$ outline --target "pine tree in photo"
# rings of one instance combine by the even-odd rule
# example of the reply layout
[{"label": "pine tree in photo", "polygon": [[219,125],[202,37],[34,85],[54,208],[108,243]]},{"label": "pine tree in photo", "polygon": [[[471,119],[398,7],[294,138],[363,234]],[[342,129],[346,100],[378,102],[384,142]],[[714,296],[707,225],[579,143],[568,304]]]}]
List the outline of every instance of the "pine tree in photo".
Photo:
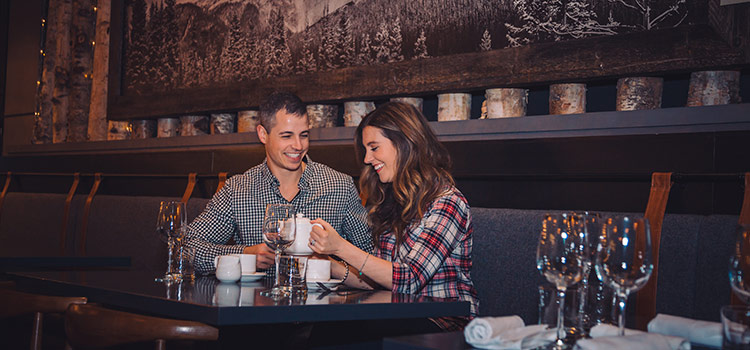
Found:
[{"label": "pine tree in photo", "polygon": [[130,84],[136,91],[148,81],[146,66],[147,35],[146,30],[147,23],[146,12],[146,5],[145,0],[134,0],[131,7],[130,30],[126,50],[126,66],[125,73]]},{"label": "pine tree in photo", "polygon": [[489,51],[492,49],[492,45],[491,36],[488,30],[486,28],[481,39],[480,45],[479,47],[480,51]]},{"label": "pine tree in photo", "polygon": [[590,8],[587,2],[580,0],[573,0],[565,4],[565,12],[564,25],[561,29],[561,35],[570,37],[575,39],[598,35],[613,35],[617,34],[616,30],[619,24],[610,17],[608,23],[602,24],[598,22],[596,13]]},{"label": "pine tree in photo", "polygon": [[270,12],[269,26],[270,32],[266,40],[264,63],[266,67],[265,76],[269,77],[285,75],[291,71],[292,64],[291,59],[291,53],[287,41],[287,34],[282,13],[279,9],[275,9]]},{"label": "pine tree in photo", "polygon": [[340,60],[343,67],[351,66],[355,64],[357,59],[355,49],[355,41],[352,32],[350,18],[347,14],[344,14],[340,21],[339,30],[341,41],[341,47]]},{"label": "pine tree in photo", "polygon": [[426,39],[424,29],[420,29],[420,34],[416,41],[414,49],[414,54],[412,59],[421,59],[430,57],[427,50]]},{"label": "pine tree in photo", "polygon": [[245,55],[248,50],[248,44],[245,36],[241,29],[241,24],[236,14],[233,14],[229,21],[229,32],[226,38],[221,57],[221,75],[226,82],[241,80],[248,77],[250,73],[245,70]]},{"label": "pine tree in photo", "polygon": [[370,65],[373,61],[372,55],[373,55],[370,38],[369,34],[365,34],[362,38],[361,43],[360,41],[359,51],[357,55],[356,64],[359,65]]},{"label": "pine tree in photo", "polygon": [[310,35],[304,34],[303,43],[302,53],[301,57],[298,61],[295,69],[297,73],[307,73],[316,71],[317,67],[315,58],[311,49],[312,41]]},{"label": "pine tree in photo", "polygon": [[336,25],[329,17],[326,17],[322,26],[321,41],[318,52],[319,66],[325,70],[330,70],[339,68],[342,47],[339,45],[342,41],[341,32],[337,30]]},{"label": "pine tree in photo", "polygon": [[166,76],[164,72],[165,61],[164,38],[165,33],[164,29],[163,12],[157,3],[152,3],[149,10],[149,18],[147,27],[149,51],[146,56],[146,67],[148,71],[149,84],[159,90],[163,90],[165,86]]},{"label": "pine tree in photo", "polygon": [[402,51],[402,42],[403,40],[401,32],[401,23],[398,17],[395,22],[388,38],[389,55],[388,62],[392,62],[403,61],[404,57]]},{"label": "pine tree in photo", "polygon": [[389,32],[387,23],[384,22],[379,25],[379,30],[375,35],[372,47],[375,57],[375,62],[380,63],[385,63],[389,61],[390,55],[390,50],[388,46],[389,42]]},{"label": "pine tree in photo", "polygon": [[179,48],[179,30],[175,10],[176,0],[165,0],[163,12],[164,30],[163,37],[164,35],[164,55],[163,59],[166,87],[171,88],[177,87],[178,79],[180,75]]}]

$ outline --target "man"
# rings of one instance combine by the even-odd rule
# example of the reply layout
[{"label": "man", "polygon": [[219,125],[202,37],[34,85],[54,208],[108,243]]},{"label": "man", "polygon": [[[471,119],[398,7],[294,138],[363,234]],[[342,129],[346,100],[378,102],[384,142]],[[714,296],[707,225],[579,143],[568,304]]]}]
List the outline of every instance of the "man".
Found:
[{"label": "man", "polygon": [[[260,123],[257,127],[258,137],[265,146],[266,159],[260,164],[239,175],[231,177],[220,191],[215,194],[202,213],[189,225],[187,234],[188,244],[197,248],[195,266],[197,271],[207,273],[214,270],[214,256],[235,253],[257,254],[257,268],[273,266],[275,253],[263,242],[261,230],[266,205],[272,203],[292,204],[298,213],[302,213],[309,218],[322,218],[330,223],[350,241],[365,251],[372,251],[372,244],[366,220],[366,211],[362,205],[358,193],[350,176],[340,173],[324,165],[311,161],[307,155],[309,147],[309,128],[306,107],[297,96],[287,93],[272,93],[259,108]],[[232,238],[235,244],[227,244]]]}]

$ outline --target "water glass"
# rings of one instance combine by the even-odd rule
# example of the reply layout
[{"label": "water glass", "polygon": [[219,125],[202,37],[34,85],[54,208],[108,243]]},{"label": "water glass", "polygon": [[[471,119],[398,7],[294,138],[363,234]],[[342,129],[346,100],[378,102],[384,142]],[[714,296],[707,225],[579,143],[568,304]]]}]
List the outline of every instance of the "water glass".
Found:
[{"label": "water glass", "polygon": [[750,303],[750,226],[744,225],[737,225],[735,245],[729,260],[729,275],[730,285],[735,295],[745,303]]},{"label": "water glass", "polygon": [[196,248],[187,246],[184,243],[180,248],[179,252],[178,267],[179,273],[183,281],[191,281],[191,282],[195,280],[195,270],[194,265],[196,253]]},{"label": "water glass", "polygon": [[722,349],[741,349],[745,350],[750,349],[750,307],[746,306],[725,306],[721,308],[722,330],[723,334]]},{"label": "water glass", "polygon": [[279,286],[287,295],[296,296],[306,296],[307,294],[306,276],[308,257],[304,256],[281,256],[279,267]]}]

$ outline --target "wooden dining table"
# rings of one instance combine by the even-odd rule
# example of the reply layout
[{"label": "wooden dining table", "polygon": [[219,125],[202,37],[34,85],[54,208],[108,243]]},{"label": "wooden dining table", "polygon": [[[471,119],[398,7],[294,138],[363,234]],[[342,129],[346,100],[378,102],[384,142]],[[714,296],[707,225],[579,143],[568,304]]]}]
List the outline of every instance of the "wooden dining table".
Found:
[{"label": "wooden dining table", "polygon": [[134,312],[162,317],[197,321],[216,326],[227,326],[311,322],[404,319],[469,315],[470,306],[468,301],[449,300],[394,293],[385,290],[371,291],[340,289],[329,291],[321,289],[310,289],[306,298],[284,298],[275,300],[260,294],[271,286],[267,278],[257,282],[221,283],[212,275],[198,277],[195,281],[169,284],[155,281],[152,272],[112,270],[96,271],[57,271],[13,272],[9,274],[21,290],[38,293],[87,297],[89,301]]}]

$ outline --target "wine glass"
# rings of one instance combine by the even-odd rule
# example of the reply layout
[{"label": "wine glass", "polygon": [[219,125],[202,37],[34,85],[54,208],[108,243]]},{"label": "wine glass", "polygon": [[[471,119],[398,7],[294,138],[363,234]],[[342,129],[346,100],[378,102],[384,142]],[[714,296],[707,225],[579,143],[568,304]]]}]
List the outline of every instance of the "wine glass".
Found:
[{"label": "wine glass", "polygon": [[547,280],[555,286],[559,300],[557,324],[557,340],[549,347],[555,349],[562,349],[567,347],[563,340],[567,337],[563,325],[566,288],[573,285],[581,280],[584,269],[585,251],[582,219],[579,215],[566,213],[556,215],[548,214],[544,216],[537,252],[537,268]]},{"label": "wine glass", "polygon": [[156,278],[156,281],[163,282],[179,281],[181,277],[178,269],[178,265],[172,262],[177,256],[176,250],[179,246],[184,236],[184,231],[187,225],[187,218],[185,204],[179,201],[161,201],[157,221],[156,230],[160,239],[168,245],[168,254],[167,271],[163,277]]},{"label": "wine glass", "polygon": [[[578,306],[579,326],[586,335],[595,321],[592,316],[591,304],[589,300],[589,295],[592,292],[590,282],[595,283],[599,281],[590,281],[593,265],[596,259],[596,251],[601,235],[602,219],[599,213],[585,211],[581,214],[584,251],[584,267],[581,282],[578,288],[579,301]],[[598,286],[594,285],[594,293],[598,292]]]},{"label": "wine glass", "polygon": [[625,319],[625,309],[627,298],[629,294],[640,289],[648,282],[653,270],[650,230],[648,220],[644,218],[628,216],[618,216],[605,219],[602,228],[602,237],[598,249],[595,267],[598,278],[615,291],[619,313],[618,317],[619,335],[624,335]]},{"label": "wine glass", "polygon": [[736,231],[736,239],[735,246],[729,259],[729,275],[730,285],[735,295],[746,304],[750,302],[750,281],[746,277],[750,278],[750,225],[738,225]]},{"label": "wine glass", "polygon": [[279,278],[279,264],[282,251],[293,243],[295,239],[296,228],[295,221],[295,210],[293,206],[289,204],[268,204],[266,207],[262,230],[264,242],[275,252],[275,274],[274,285],[271,290],[263,292],[262,295],[274,298],[285,296],[286,292],[280,287]]}]

